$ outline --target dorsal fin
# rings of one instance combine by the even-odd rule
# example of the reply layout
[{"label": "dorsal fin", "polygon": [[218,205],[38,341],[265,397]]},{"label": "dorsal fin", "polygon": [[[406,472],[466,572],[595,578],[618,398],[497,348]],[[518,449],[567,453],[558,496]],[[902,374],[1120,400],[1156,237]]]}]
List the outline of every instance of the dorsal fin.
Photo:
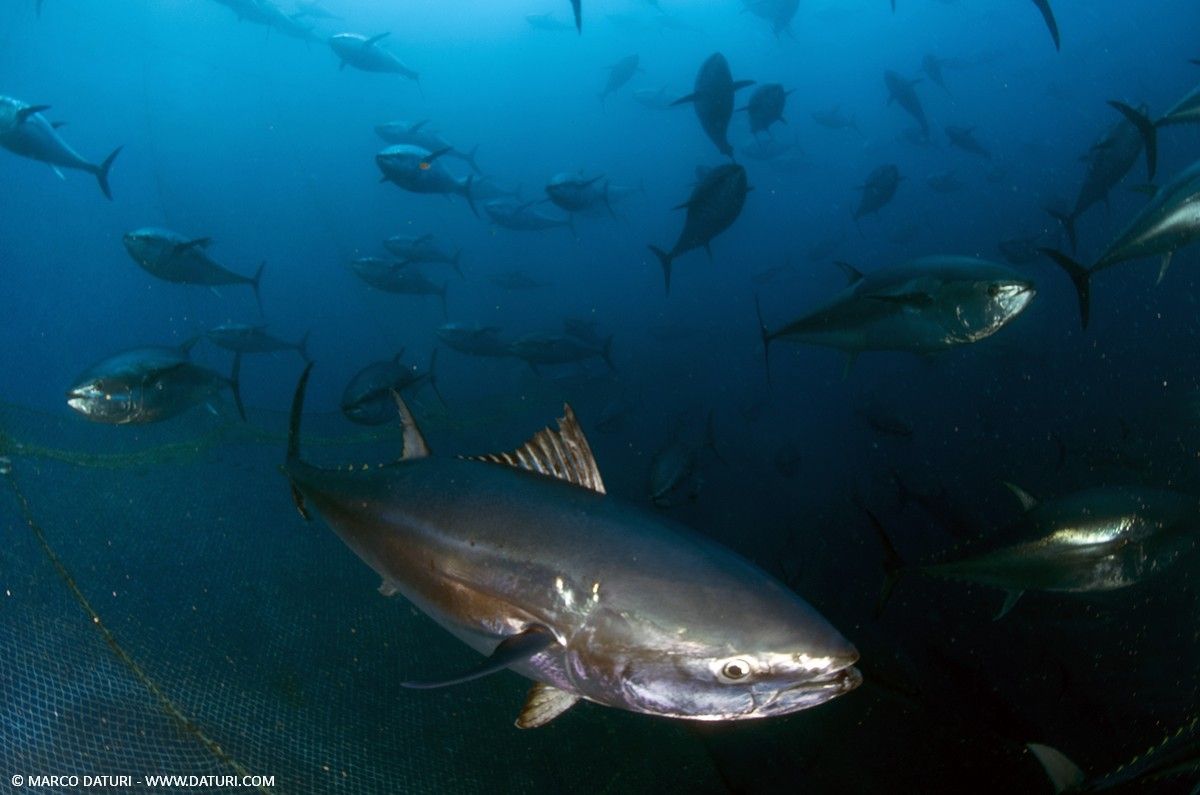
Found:
[{"label": "dorsal fin", "polygon": [[604,494],[606,491],[590,447],[570,405],[566,404],[564,408],[564,416],[558,420],[558,431],[548,427],[539,431],[526,443],[512,452],[474,456],[468,456],[469,459],[507,465],[553,477]]},{"label": "dorsal fin", "polygon": [[401,460],[408,460],[429,457],[430,453],[428,446],[411,413],[398,391],[393,390],[392,394],[398,410],[403,432],[403,450]]},{"label": "dorsal fin", "polygon": [[835,265],[846,275],[849,285],[854,284],[864,278],[863,274],[855,267],[843,261],[835,261]]},{"label": "dorsal fin", "polygon": [[1013,483],[1004,480],[1003,483],[1014,495],[1020,503],[1023,510],[1028,511],[1034,509],[1038,504],[1038,500],[1027,491]]}]

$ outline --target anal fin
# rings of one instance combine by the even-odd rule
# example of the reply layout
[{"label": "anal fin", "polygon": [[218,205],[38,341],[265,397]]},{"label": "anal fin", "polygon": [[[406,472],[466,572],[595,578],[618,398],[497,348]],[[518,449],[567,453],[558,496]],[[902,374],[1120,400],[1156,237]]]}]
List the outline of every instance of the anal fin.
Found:
[{"label": "anal fin", "polygon": [[515,722],[515,727],[523,729],[541,727],[558,717],[573,706],[580,700],[579,696],[537,681],[530,689],[521,712]]},{"label": "anal fin", "polygon": [[497,645],[490,656],[475,667],[460,675],[442,680],[401,682],[402,687],[413,689],[433,689],[472,681],[506,669],[512,665],[529,659],[557,642],[555,635],[547,627],[535,625],[518,634],[507,637]]},{"label": "anal fin", "polygon": [[1023,590],[1008,590],[1005,595],[1005,599],[998,613],[994,616],[993,620],[998,621],[1005,617],[1013,608],[1023,594]]}]

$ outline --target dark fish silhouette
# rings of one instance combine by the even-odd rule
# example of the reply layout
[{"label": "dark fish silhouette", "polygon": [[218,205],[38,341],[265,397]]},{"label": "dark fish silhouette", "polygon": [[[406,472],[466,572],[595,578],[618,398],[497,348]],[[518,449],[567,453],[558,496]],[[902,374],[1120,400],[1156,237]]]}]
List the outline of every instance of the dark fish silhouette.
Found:
[{"label": "dark fish silhouette", "polygon": [[948,139],[952,145],[967,152],[990,160],[992,156],[990,152],[980,144],[974,134],[974,127],[946,126],[945,131]]},{"label": "dark fish silhouette", "polygon": [[786,123],[783,114],[787,96],[791,92],[784,89],[780,84],[772,83],[760,86],[752,95],[746,107],[741,110],[746,110],[749,116],[751,133],[756,134],[766,131],[776,122]]},{"label": "dark fish silhouette", "polygon": [[636,53],[625,57],[613,64],[609,67],[609,75],[605,87],[599,95],[599,99],[602,103],[608,96],[621,88],[630,81],[639,69],[640,56]]},{"label": "dark fish silhouette", "polygon": [[908,80],[891,70],[887,70],[884,77],[889,96],[888,103],[896,102],[920,124],[922,133],[925,138],[929,138],[929,125],[920,101],[914,89],[920,79]]},{"label": "dark fish silhouette", "polygon": [[329,45],[340,60],[340,69],[350,66],[363,71],[379,73],[394,73],[415,81],[419,81],[419,74],[405,65],[398,57],[378,46],[379,42],[391,33],[385,33],[370,37],[352,33],[342,33],[329,38]]},{"label": "dark fish silhouette", "polygon": [[731,226],[741,213],[746,195],[752,189],[748,186],[745,168],[736,164],[726,164],[708,171],[696,186],[689,200],[674,209],[686,209],[685,227],[670,253],[651,245],[650,249],[660,261],[663,270],[666,290],[669,295],[672,262],[680,255],[695,248],[704,247],[711,259],[710,243],[719,234]]},{"label": "dark fish silhouette", "polygon": [[692,103],[703,129],[722,154],[732,158],[733,150],[727,139],[728,126],[733,113],[734,93],[738,90],[753,84],[753,80],[734,81],[727,61],[721,53],[714,53],[702,65],[695,80],[694,92],[675,101],[672,105]]},{"label": "dark fish silhouette", "polygon": [[112,196],[109,184],[109,173],[112,165],[123,147],[117,147],[101,164],[95,164],[87,160],[73,150],[58,133],[59,124],[48,121],[41,113],[50,107],[45,105],[33,106],[10,97],[0,95],[0,145],[16,154],[49,164],[61,178],[60,168],[80,170],[95,176],[104,195],[111,200]]},{"label": "dark fish silhouette", "polygon": [[868,177],[865,183],[859,187],[863,192],[859,205],[854,213],[855,221],[865,215],[877,212],[893,199],[900,182],[903,178],[894,164],[885,164],[875,169]]}]

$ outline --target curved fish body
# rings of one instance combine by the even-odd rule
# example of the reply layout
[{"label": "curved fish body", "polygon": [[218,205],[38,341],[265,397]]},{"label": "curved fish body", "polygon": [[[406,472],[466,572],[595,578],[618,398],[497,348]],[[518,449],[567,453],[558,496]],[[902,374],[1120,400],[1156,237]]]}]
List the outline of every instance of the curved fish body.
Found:
[{"label": "curved fish body", "polygon": [[537,200],[524,202],[517,199],[501,198],[484,203],[484,210],[494,223],[504,228],[516,231],[539,231],[563,227],[575,233],[572,218],[558,218],[541,213],[534,209]]},{"label": "curved fish body", "polygon": [[693,500],[698,496],[700,485],[697,475],[699,450],[679,439],[675,439],[669,444],[658,451],[652,458],[648,478],[648,492],[651,502],[658,507],[668,507],[687,500]]},{"label": "curved fish body", "polygon": [[432,233],[419,236],[393,236],[384,241],[384,247],[391,254],[406,263],[419,263],[450,264],[461,276],[460,261],[462,249],[457,249],[453,252],[441,245]]},{"label": "curved fish body", "polygon": [[782,85],[775,83],[771,83],[762,85],[754,91],[745,109],[748,113],[751,132],[756,135],[761,132],[767,131],[776,122],[786,123],[783,113],[789,91],[785,90]]},{"label": "curved fish body", "polygon": [[378,42],[390,34],[386,33],[371,37],[350,33],[343,33],[332,36],[327,42],[340,61],[340,69],[349,66],[363,71],[379,73],[394,73],[415,81],[419,81],[419,73],[409,68],[397,57],[379,46]]},{"label": "curved fish body", "polygon": [[77,378],[67,393],[67,405],[91,421],[109,424],[145,424],[172,418],[197,405],[209,401],[225,388],[231,388],[241,417],[245,419],[239,388],[240,354],[235,356],[232,376],[228,378],[190,361],[189,352],[194,340],[179,348],[151,347],[130,350],[105,359],[91,367]]},{"label": "curved fish body", "polygon": [[435,330],[439,340],[451,349],[470,355],[501,358],[512,355],[509,344],[500,337],[501,330],[497,327],[470,326],[458,323],[447,323]]},{"label": "curved fish body", "polygon": [[848,266],[849,286],[830,302],[773,331],[762,328],[764,346],[777,339],[836,348],[855,355],[863,351],[906,351],[916,353],[934,353],[990,337],[1017,317],[1035,296],[1034,284],[1008,266],[969,257],[941,256],[922,258],[864,276]]},{"label": "curved fish body", "polygon": [[1061,252],[1046,248],[1040,249],[1065,271],[1076,288],[1083,328],[1087,328],[1090,312],[1090,278],[1094,273],[1128,261],[1151,257],[1161,257],[1158,282],[1163,279],[1176,251],[1200,239],[1200,162],[1198,160],[1157,191],[1117,238],[1091,267],[1087,268]]},{"label": "curved fish body", "polygon": [[894,164],[886,164],[877,168],[868,176],[867,180],[860,188],[863,193],[859,204],[854,213],[855,221],[865,215],[875,213],[892,201],[903,178]]},{"label": "curved fish body", "polygon": [[780,715],[815,706],[858,686],[855,648],[807,603],[754,565],[674,522],[605,495],[600,473],[569,406],[557,432],[547,428],[519,451],[470,459],[433,457],[403,402],[398,400],[405,426],[405,459],[390,465],[352,472],[322,470],[300,461],[298,429],[303,390],[293,404],[292,434],[285,471],[303,513],[310,505],[382,580],[381,593],[402,595],[442,627],[490,660],[471,674],[440,683],[413,683],[417,688],[457,682],[507,668],[535,681],[517,726],[543,726],[582,699],[640,713],[699,720],[739,720]]},{"label": "curved fish body", "polygon": [[609,73],[604,89],[598,94],[601,103],[611,94],[619,90],[630,81],[639,69],[640,56],[636,53],[625,57],[608,67]]},{"label": "curved fish body", "polygon": [[754,15],[764,19],[771,23],[773,33],[778,37],[783,33],[792,33],[791,23],[799,7],[799,0],[744,0],[745,9]]},{"label": "curved fish body", "polygon": [[108,180],[111,167],[122,147],[117,148],[100,165],[90,162],[76,152],[58,133],[58,125],[53,124],[41,114],[49,106],[33,106],[10,97],[0,95],[0,146],[20,156],[46,163],[55,169],[64,168],[83,171],[96,177],[102,191],[110,200],[112,196]]},{"label": "curved fish body", "polygon": [[1067,215],[1052,213],[1063,224],[1071,243],[1072,249],[1076,247],[1075,221],[1086,211],[1095,204],[1108,201],[1109,194],[1124,178],[1136,163],[1144,148],[1144,139],[1137,126],[1125,117],[1113,124],[1091,149],[1086,157],[1087,170],[1073,210]]},{"label": "curved fish body", "polygon": [[151,275],[169,282],[214,287],[226,285],[249,285],[253,290],[257,300],[263,265],[253,277],[244,276],[229,270],[216,262],[207,254],[207,249],[212,242],[210,238],[187,238],[173,231],[158,228],[146,227],[126,233],[123,237],[125,248],[133,260]]},{"label": "curved fish body", "polygon": [[669,294],[672,263],[676,257],[693,249],[704,247],[711,254],[710,243],[716,236],[730,227],[741,214],[749,188],[745,168],[736,164],[726,164],[705,172],[693,191],[688,201],[675,209],[686,209],[685,225],[678,240],[669,252],[650,246],[663,268],[666,290]]},{"label": "curved fish body", "polygon": [[581,174],[560,173],[551,178],[544,190],[553,204],[570,213],[593,210],[603,205],[613,215],[612,207],[609,202],[607,190],[607,181],[602,182],[603,176],[587,178]]},{"label": "curved fish body", "polygon": [[945,83],[943,71],[944,60],[932,54],[926,54],[922,60],[921,70],[931,81],[949,94],[949,90]]},{"label": "curved fish body", "polygon": [[1155,121],[1155,126],[1159,127],[1180,124],[1187,124],[1200,122],[1200,86],[1197,86],[1167,111],[1162,117]]},{"label": "curved fish body", "polygon": [[1006,613],[1024,590],[1070,593],[1102,592],[1125,588],[1155,576],[1195,549],[1200,536],[1200,499],[1173,491],[1138,488],[1089,489],[1042,503],[1017,490],[1027,510],[1019,521],[1000,533],[1001,539],[1019,539],[1007,544],[989,539],[986,546],[952,561],[921,566],[920,571],[931,575],[981,584],[1005,590],[1009,595],[1001,615]]},{"label": "curved fish body", "polygon": [[955,126],[946,126],[945,131],[949,142],[954,146],[964,151],[990,160],[992,155],[978,140],[974,134],[974,127],[970,128]]},{"label": "curved fish body", "polygon": [[395,121],[377,125],[375,129],[380,138],[390,144],[403,144],[423,148],[433,152],[444,152],[444,156],[458,159],[468,164],[476,174],[482,173],[475,159],[478,146],[466,153],[456,148],[438,133],[428,128],[428,120],[424,120],[417,122]]},{"label": "curved fish body", "polygon": [[350,266],[355,275],[370,286],[381,291],[395,294],[416,295],[432,295],[440,297],[444,312],[446,308],[446,300],[447,284],[437,285],[416,269],[407,267],[402,263],[374,258],[360,258],[352,262]]},{"label": "curved fish body", "polygon": [[308,333],[299,342],[289,342],[278,338],[268,333],[265,325],[252,325],[236,323],[226,323],[208,330],[205,334],[211,342],[220,347],[238,353],[273,353],[283,351],[295,350],[306,362],[310,360],[307,351]]},{"label": "curved fish body", "polygon": [[714,53],[702,65],[695,80],[694,92],[675,101],[672,105],[693,103],[695,111],[705,132],[722,154],[732,158],[733,150],[727,139],[728,126],[732,116],[735,92],[744,87],[752,85],[754,81],[734,81],[727,61],[721,53]]},{"label": "curved fish body", "polygon": [[456,179],[439,160],[451,151],[446,149],[434,151],[413,145],[401,144],[387,147],[376,155],[376,163],[383,175],[383,181],[388,181],[407,191],[423,194],[457,194],[465,197],[473,213],[477,215],[472,189],[473,175]]},{"label": "curved fish body", "polygon": [[375,426],[395,421],[395,403],[392,395],[427,381],[436,389],[434,378],[434,369],[436,365],[436,348],[431,359],[429,371],[421,372],[414,366],[405,365],[401,360],[402,352],[391,359],[372,363],[363,368],[353,376],[344,389],[340,407],[344,417],[357,424]]},{"label": "curved fish body", "polygon": [[540,334],[529,334],[509,344],[509,354],[530,364],[535,370],[542,365],[557,365],[581,362],[594,358],[602,358],[611,370],[616,369],[611,357],[612,336],[598,342],[587,341],[572,335]]},{"label": "curved fish body", "polygon": [[902,77],[897,73],[888,69],[885,73],[885,84],[889,95],[888,103],[896,102],[919,123],[924,138],[929,139],[929,124],[921,103],[914,88],[919,79],[909,80]]}]

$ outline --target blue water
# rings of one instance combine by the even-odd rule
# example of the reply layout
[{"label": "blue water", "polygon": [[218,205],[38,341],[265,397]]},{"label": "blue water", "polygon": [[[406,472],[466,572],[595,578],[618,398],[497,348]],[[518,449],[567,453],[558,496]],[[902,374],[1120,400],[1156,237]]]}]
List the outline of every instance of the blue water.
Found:
[{"label": "blue water", "polygon": [[[0,93],[42,106],[81,155],[97,161],[122,144],[107,202],[91,177],[0,152],[0,234],[3,400],[85,423],[65,406],[63,392],[85,367],[126,347],[179,343],[222,321],[261,322],[250,290],[166,284],[136,266],[120,242],[125,231],[155,225],[214,240],[209,252],[229,269],[249,275],[264,261],[263,318],[285,340],[311,333],[313,411],[336,411],[343,386],[360,367],[406,349],[406,361],[426,362],[444,318],[437,299],[374,293],[348,270],[354,257],[382,256],[386,236],[431,232],[463,253],[464,280],[439,265],[427,269],[437,283],[448,280],[448,320],[502,327],[507,335],[560,330],[564,316],[588,317],[614,339],[615,375],[590,362],[588,383],[537,380],[522,363],[440,352],[438,382],[453,413],[502,403],[508,423],[458,443],[511,448],[570,399],[586,425],[618,396],[632,407],[620,429],[592,436],[609,491],[644,502],[648,461],[673,436],[699,440],[710,410],[724,464],[705,454],[694,499],[672,509],[673,515],[780,573],[856,643],[884,695],[865,687],[838,702],[839,720],[860,727],[863,746],[825,749],[845,766],[858,753],[882,754],[881,770],[927,769],[910,780],[967,792],[975,785],[937,777],[948,756],[1040,781],[1021,743],[1041,740],[1066,748],[1094,773],[1115,767],[1194,714],[1198,705],[1195,561],[1179,566],[1166,584],[1091,600],[1032,595],[1005,624],[990,624],[1000,592],[954,585],[914,587],[883,621],[872,617],[881,554],[859,504],[879,512],[914,560],[961,540],[926,514],[897,502],[892,470],[921,492],[944,492],[977,534],[1011,521],[1016,508],[998,483],[1010,479],[1041,495],[1129,482],[1200,491],[1195,251],[1181,250],[1162,286],[1153,286],[1157,263],[1131,263],[1095,279],[1090,330],[1081,332],[1071,284],[1048,260],[1018,266],[1039,289],[1030,309],[991,340],[934,357],[866,352],[844,378],[844,356],[826,349],[774,343],[768,387],[753,306],[756,293],[772,327],[817,305],[844,285],[835,258],[870,272],[920,255],[957,253],[999,260],[998,241],[1041,233],[1048,245],[1066,245],[1044,207],[1073,205],[1089,148],[1118,117],[1105,101],[1117,98],[1161,112],[1200,81],[1200,9],[1193,0],[1056,0],[1063,49],[1056,53],[1036,8],[1025,0],[901,0],[894,16],[884,0],[806,1],[782,37],[734,0],[703,3],[662,0],[662,9],[693,30],[660,30],[647,3],[584,1],[584,32],[533,30],[525,15],[548,12],[567,22],[570,4],[556,1],[400,3],[328,0],[343,21],[316,20],[318,34],[392,32],[383,44],[421,74],[420,82],[340,68],[324,41],[305,43],[244,21],[214,1],[105,3],[78,0],[8,0],[0,10]],[[738,155],[753,187],[740,219],[711,246],[678,259],[668,297],[649,245],[671,246],[698,168],[724,162],[688,107],[650,111],[630,96],[640,88],[687,94],[701,61],[719,50],[737,78],[780,83],[793,91],[773,136],[801,147],[800,164],[786,170]],[[581,171],[645,189],[605,215],[577,218],[577,231],[513,232],[473,216],[462,197],[417,196],[378,181],[376,123],[424,119],[462,150],[476,146],[484,174],[534,200],[554,173]],[[821,709],[731,739],[722,784],[741,792],[801,783],[822,761],[778,752],[794,720],[820,736]],[[1117,189],[1079,221],[1082,261],[1093,259],[1144,202],[1141,159]],[[926,78],[916,87],[932,125],[934,146],[921,149],[898,138],[913,122],[886,98],[884,70],[915,78],[927,52],[945,59],[946,92]],[[298,358],[282,355],[248,359],[241,376],[247,405],[284,411],[299,371]],[[868,173],[893,162],[905,177],[892,204],[855,224],[851,216]],[[1200,155],[1194,126],[1161,131],[1159,183]],[[643,72],[601,104],[606,65],[638,52]],[[970,126],[994,157],[988,162],[947,146],[944,125]],[[820,128],[809,114],[839,104],[862,132]],[[547,287],[505,293],[489,277],[521,270]],[[917,752],[888,754],[893,731],[937,736]],[[884,413],[912,427],[911,439],[873,430],[863,415]],[[928,189],[926,176],[951,169],[967,186],[948,197]],[[800,452],[799,470],[789,477],[774,466],[781,445]],[[201,344],[197,360],[225,373],[229,354]],[[743,113],[729,127],[735,151],[752,140]],[[753,275],[787,263],[789,271],[763,285]],[[823,791],[841,791],[836,774],[815,773]],[[832,251],[812,262],[805,252],[832,239]],[[646,28],[632,31],[608,15],[630,15]]]}]

